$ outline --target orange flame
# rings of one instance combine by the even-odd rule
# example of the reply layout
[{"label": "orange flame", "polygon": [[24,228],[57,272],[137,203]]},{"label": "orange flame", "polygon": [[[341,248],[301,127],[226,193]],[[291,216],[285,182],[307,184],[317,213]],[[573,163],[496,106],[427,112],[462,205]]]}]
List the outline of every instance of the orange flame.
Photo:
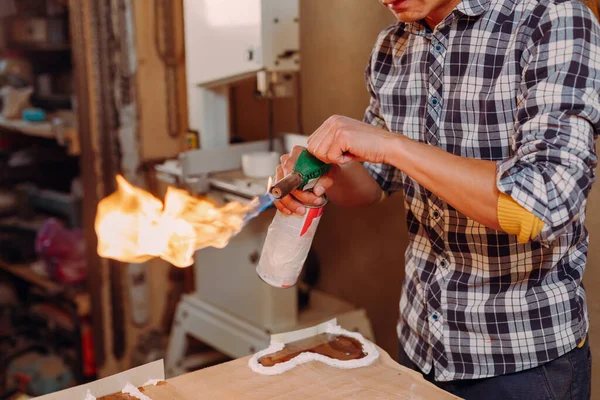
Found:
[{"label": "orange flame", "polygon": [[218,207],[208,200],[195,198],[183,190],[169,187],[166,194],[164,204],[149,193],[128,183],[122,176],[117,176],[117,191],[100,201],[98,206],[95,227],[98,238],[98,254],[103,257],[131,263],[140,263],[155,257],[159,257],[178,267],[186,267],[193,264],[193,255],[199,249],[210,246],[221,249],[227,245],[231,237],[240,231],[244,224],[244,217],[248,211],[248,207],[238,202],[232,202],[222,207]]}]

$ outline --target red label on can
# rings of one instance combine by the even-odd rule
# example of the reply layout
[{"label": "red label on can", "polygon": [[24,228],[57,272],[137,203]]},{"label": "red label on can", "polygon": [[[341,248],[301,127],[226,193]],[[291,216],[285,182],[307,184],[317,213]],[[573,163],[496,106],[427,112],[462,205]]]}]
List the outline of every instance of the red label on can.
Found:
[{"label": "red label on can", "polygon": [[303,225],[300,235],[301,237],[307,232],[311,225],[314,219],[319,218],[323,213],[324,207],[321,207],[317,208],[307,208],[308,212]]}]

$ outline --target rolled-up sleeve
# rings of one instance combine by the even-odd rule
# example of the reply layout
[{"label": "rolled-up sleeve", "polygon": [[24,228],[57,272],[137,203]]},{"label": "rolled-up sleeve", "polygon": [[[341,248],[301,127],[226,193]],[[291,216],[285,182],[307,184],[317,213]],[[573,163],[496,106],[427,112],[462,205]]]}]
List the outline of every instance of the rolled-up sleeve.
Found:
[{"label": "rolled-up sleeve", "polygon": [[[374,73],[374,64],[373,60],[381,50],[381,43],[386,37],[382,34],[379,38],[370,58],[365,71],[365,80],[368,91],[370,95],[370,101],[364,115],[363,122],[367,123],[382,129],[389,130],[385,121],[381,114],[380,103],[374,86],[372,77]],[[377,163],[363,162],[364,166],[371,176],[375,179],[386,195],[389,195],[402,189],[402,174],[397,168],[387,164]]]},{"label": "rolled-up sleeve", "polygon": [[552,5],[541,19],[538,29],[532,34],[530,44],[523,55],[524,68],[512,147],[513,156],[497,164],[497,187],[499,191],[513,198],[516,202],[542,220],[545,224],[540,234],[534,239],[543,242],[551,241],[567,231],[583,210],[592,184],[595,179],[594,169],[597,163],[595,143],[600,124],[600,31],[596,19],[587,7],[575,0]]}]

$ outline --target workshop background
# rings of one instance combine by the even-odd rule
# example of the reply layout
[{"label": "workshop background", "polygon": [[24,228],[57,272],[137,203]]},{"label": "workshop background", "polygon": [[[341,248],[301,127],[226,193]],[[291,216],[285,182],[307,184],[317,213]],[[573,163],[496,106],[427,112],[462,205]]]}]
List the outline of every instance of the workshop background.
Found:
[{"label": "workshop background", "polygon": [[[190,310],[200,288],[203,265],[181,269],[160,260],[128,265],[98,257],[94,224],[97,202],[115,190],[115,174],[123,174],[128,181],[162,198],[168,184],[157,172],[159,166],[198,146],[198,136],[189,130],[188,91],[185,45],[184,0],[143,0],[0,0],[0,275],[0,399],[13,398],[19,394],[39,395],[100,378],[161,358],[172,360],[168,374],[175,374],[225,361],[240,353],[193,330],[185,320],[190,312],[182,306],[186,293]],[[377,35],[394,17],[374,0],[299,0],[300,71],[293,76],[293,95],[269,100],[256,95],[257,75],[251,75],[227,84],[230,132],[237,142],[265,140],[269,133],[310,135],[332,113],[361,119],[369,99],[362,73]],[[393,356],[397,353],[396,324],[407,237],[401,193],[372,208],[347,210],[328,204],[312,246],[319,273],[300,294],[309,297],[307,309],[324,303],[328,313],[315,312],[311,317],[340,315]],[[600,186],[593,186],[586,225],[592,235],[585,277],[591,323],[590,340],[594,361],[593,397],[600,399],[600,290],[600,203]],[[219,256],[236,251],[234,246],[219,250]],[[227,286],[221,286],[221,296],[229,296]],[[596,2],[587,3],[599,15]],[[207,51],[204,62],[211,63],[211,54]],[[300,318],[293,309],[290,318]]]}]

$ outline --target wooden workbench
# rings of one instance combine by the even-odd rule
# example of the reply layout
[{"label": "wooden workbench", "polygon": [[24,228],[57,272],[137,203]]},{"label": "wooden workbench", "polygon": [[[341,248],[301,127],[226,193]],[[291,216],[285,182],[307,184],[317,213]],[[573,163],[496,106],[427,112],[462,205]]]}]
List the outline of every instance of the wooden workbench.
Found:
[{"label": "wooden workbench", "polygon": [[456,399],[458,398],[440,389],[423,379],[422,375],[399,365],[386,353],[380,349],[381,354],[378,360],[371,366],[352,370],[345,370],[333,368],[318,362],[313,362],[301,365],[281,375],[267,376],[260,375],[250,370],[247,365],[248,358],[244,358],[169,379],[165,385],[144,387],[145,394],[154,400],[247,399],[340,399],[421,399],[425,400]]}]

